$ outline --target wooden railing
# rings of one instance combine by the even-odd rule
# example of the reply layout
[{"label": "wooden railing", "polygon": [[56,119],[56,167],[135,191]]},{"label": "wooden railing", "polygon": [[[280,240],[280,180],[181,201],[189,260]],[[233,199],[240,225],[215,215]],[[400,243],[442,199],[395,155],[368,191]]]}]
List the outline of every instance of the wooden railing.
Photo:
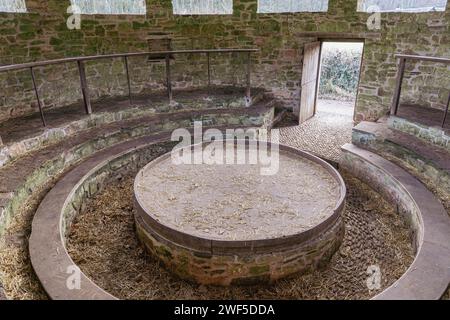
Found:
[{"label": "wooden railing", "polygon": [[[400,104],[401,93],[402,91],[402,86],[406,67],[406,63],[408,60],[415,61],[425,61],[439,63],[450,64],[450,59],[448,58],[433,57],[416,55],[411,55],[397,54],[395,57],[399,59],[399,65],[397,75],[397,79],[395,91],[390,113],[393,115],[397,115]],[[444,127],[447,117],[449,109],[450,103],[450,91],[449,96],[446,107],[443,114],[442,127]]]},{"label": "wooden railing", "polygon": [[29,69],[40,114],[43,125],[46,126],[46,122],[44,113],[36,82],[34,70],[37,67],[71,63],[77,63],[80,80],[80,84],[83,97],[84,107],[87,114],[92,114],[92,109],[88,83],[86,77],[85,62],[99,60],[108,59],[123,58],[127,81],[129,103],[132,104],[132,96],[131,85],[128,61],[129,57],[155,56],[164,56],[166,68],[166,83],[169,102],[172,102],[173,97],[171,75],[171,56],[179,54],[207,54],[208,82],[208,86],[211,86],[211,54],[236,53],[247,53],[247,64],[246,95],[247,99],[251,100],[251,54],[260,50],[256,49],[212,49],[210,50],[188,50],[148,52],[126,53],[91,56],[65,58],[38,62],[34,62],[4,66],[0,66],[0,72],[14,71],[26,69]]}]

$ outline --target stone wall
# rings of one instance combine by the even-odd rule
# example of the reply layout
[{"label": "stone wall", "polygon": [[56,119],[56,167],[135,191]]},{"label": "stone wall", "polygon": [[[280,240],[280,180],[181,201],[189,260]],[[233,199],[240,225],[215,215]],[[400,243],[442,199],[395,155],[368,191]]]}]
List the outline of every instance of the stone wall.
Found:
[{"label": "stone wall", "polygon": [[[401,100],[401,104],[416,105],[440,109],[445,109],[450,93],[450,65],[442,64],[435,64],[431,62],[417,61],[408,61],[407,63]],[[440,54],[429,52],[421,52],[425,55],[432,55],[450,57],[449,52],[447,48],[447,53]],[[450,39],[447,35],[446,42],[450,41]],[[438,50],[441,49],[437,47],[434,49]]]},{"label": "stone wall", "polygon": [[[166,36],[172,38],[172,49],[226,48],[231,47],[257,47],[262,50],[253,56],[253,68],[252,81],[254,85],[269,88],[289,106],[297,107],[299,100],[303,45],[320,37],[367,37],[357,107],[357,120],[374,120],[386,113],[391,103],[396,73],[396,61],[393,54],[399,52],[450,57],[450,10],[438,13],[406,14],[391,13],[382,15],[381,30],[373,32],[368,30],[366,24],[369,14],[356,12],[356,0],[330,0],[328,13],[256,14],[257,0],[234,0],[234,15],[218,16],[173,16],[171,0],[147,0],[147,16],[82,16],[82,30],[69,30],[66,25],[68,0],[27,0],[29,14],[0,14],[0,65],[74,56],[149,50],[148,38]],[[45,107],[58,107],[79,100],[81,96],[76,65],[67,64],[54,67],[44,67],[36,70],[39,88]],[[0,75],[0,121],[36,110],[36,103],[28,70]],[[126,91],[126,81],[122,60],[88,63],[87,72],[93,98],[109,95],[123,95]],[[411,88],[422,88],[413,95],[405,88],[406,101],[417,100],[433,107],[443,107],[447,98],[444,88],[449,78],[449,67],[438,68],[423,66],[426,76],[414,76],[417,82],[411,83]],[[133,92],[141,92],[164,89],[164,63],[151,61],[144,58],[134,58],[130,60]],[[175,56],[173,71],[174,87],[201,86],[206,82],[205,56]],[[215,83],[237,85],[245,83],[245,56],[241,54],[227,54],[213,57],[213,79]],[[426,86],[421,83],[422,79],[428,80]]]},{"label": "stone wall", "polygon": [[327,266],[330,260],[341,244],[344,234],[344,222],[340,216],[336,222],[320,234],[307,241],[301,242],[287,246],[274,246],[271,252],[260,252],[256,249],[253,253],[243,252],[236,248],[236,254],[207,253],[182,246],[164,238],[154,232],[150,232],[149,228],[141,218],[137,218],[136,222],[137,236],[151,254],[162,262],[167,269],[174,273],[182,279],[206,285],[219,285],[223,286],[238,285],[267,284],[297,274],[307,273]]},{"label": "stone wall", "polygon": [[388,120],[389,127],[394,129],[417,137],[423,140],[427,143],[441,147],[448,150],[450,153],[450,135],[446,133],[444,129],[436,127],[430,127],[401,118],[395,116],[391,116]]}]

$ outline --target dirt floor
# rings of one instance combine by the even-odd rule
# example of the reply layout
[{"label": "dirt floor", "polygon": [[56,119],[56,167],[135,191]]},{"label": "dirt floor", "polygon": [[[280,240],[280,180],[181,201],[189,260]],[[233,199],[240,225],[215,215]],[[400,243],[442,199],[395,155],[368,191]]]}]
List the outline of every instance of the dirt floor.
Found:
[{"label": "dirt floor", "polygon": [[[310,274],[282,281],[270,286],[231,287],[227,288],[200,286],[180,280],[165,271],[161,265],[147,254],[136,238],[132,209],[132,177],[126,178],[110,186],[93,199],[87,210],[75,220],[68,241],[68,249],[72,257],[85,273],[104,289],[121,299],[368,299],[391,284],[406,271],[413,259],[413,253],[410,243],[408,230],[402,221],[382,198],[367,186],[345,174],[349,192],[345,217],[346,233],[342,246],[326,269]],[[381,290],[368,290],[367,283],[369,277],[368,270],[369,266],[378,266],[381,272]]]},{"label": "dirt floor", "polygon": [[289,114],[283,121],[277,124],[276,128],[280,129],[280,142],[312,153],[323,158],[334,161],[338,161],[341,153],[341,146],[351,142],[352,129],[354,125],[353,118],[354,106],[354,102],[331,100],[318,100],[316,115],[302,124],[298,126],[298,120],[294,118],[293,114]]}]

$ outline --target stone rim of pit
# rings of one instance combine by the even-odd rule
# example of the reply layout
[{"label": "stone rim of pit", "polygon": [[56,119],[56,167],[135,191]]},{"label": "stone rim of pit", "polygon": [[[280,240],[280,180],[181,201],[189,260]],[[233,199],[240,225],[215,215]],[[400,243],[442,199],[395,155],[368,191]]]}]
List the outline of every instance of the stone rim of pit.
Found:
[{"label": "stone rim of pit", "polygon": [[[328,172],[338,185],[339,191],[339,195],[338,200],[330,215],[318,224],[306,230],[289,235],[284,235],[279,237],[253,240],[231,240],[227,239],[221,240],[199,236],[179,230],[156,219],[145,210],[138,196],[138,178],[146,168],[154,166],[165,160],[171,156],[170,152],[159,157],[150,162],[140,170],[135,180],[134,187],[135,215],[137,223],[142,225],[144,229],[151,232],[153,236],[160,237],[165,240],[180,246],[203,252],[210,252],[213,254],[229,254],[251,252],[270,252],[277,248],[281,249],[302,243],[319,236],[333,226],[339,218],[345,206],[346,186],[340,174],[335,168],[325,161],[309,153],[290,147],[279,144],[280,153],[287,153],[296,157],[305,158],[319,165]],[[200,144],[195,144],[184,148],[193,148]],[[271,148],[274,144],[268,142],[268,148]],[[229,143],[229,140],[223,140],[224,143]],[[204,142],[202,148],[209,143]],[[234,144],[238,144],[237,139]]]}]

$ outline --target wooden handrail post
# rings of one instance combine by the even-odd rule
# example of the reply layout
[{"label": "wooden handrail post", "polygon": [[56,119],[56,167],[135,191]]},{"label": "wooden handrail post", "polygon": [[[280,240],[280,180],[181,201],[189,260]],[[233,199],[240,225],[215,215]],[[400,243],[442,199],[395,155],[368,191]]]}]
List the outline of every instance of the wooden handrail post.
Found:
[{"label": "wooden handrail post", "polygon": [[40,99],[39,94],[36,83],[34,71],[33,67],[30,67],[30,71],[33,85],[37,101],[41,119],[44,127],[46,127],[46,123],[43,110]]},{"label": "wooden handrail post", "polygon": [[392,101],[391,112],[390,110],[391,115],[395,115],[397,114],[400,102],[400,98],[402,89],[402,85],[405,71],[406,62],[406,58],[400,58],[399,66],[397,76],[396,89],[395,87],[393,102]]},{"label": "wooden handrail post", "polygon": [[252,68],[251,61],[251,52],[248,52],[247,55],[248,62],[247,63],[247,83],[246,94],[247,100],[250,104],[251,100],[251,66]]},{"label": "wooden handrail post", "polygon": [[91,114],[92,112],[92,108],[90,100],[89,91],[89,89],[87,83],[85,69],[84,62],[79,60],[77,62],[79,71],[81,87],[84,102],[85,110],[87,114]]},{"label": "wooden handrail post", "polygon": [[169,102],[169,103],[173,103],[172,102],[173,97],[171,80],[170,59],[170,54],[166,54],[165,61],[166,59],[166,75],[167,91]]},{"label": "wooden handrail post", "polygon": [[126,56],[124,56],[124,62],[126,74],[127,80],[128,89],[129,101],[130,105],[132,105],[132,98],[131,85],[129,72],[128,57]]},{"label": "wooden handrail post", "polygon": [[449,96],[446,107],[444,114],[443,120],[442,123],[442,128],[444,128],[448,113],[450,105],[450,93]]}]

